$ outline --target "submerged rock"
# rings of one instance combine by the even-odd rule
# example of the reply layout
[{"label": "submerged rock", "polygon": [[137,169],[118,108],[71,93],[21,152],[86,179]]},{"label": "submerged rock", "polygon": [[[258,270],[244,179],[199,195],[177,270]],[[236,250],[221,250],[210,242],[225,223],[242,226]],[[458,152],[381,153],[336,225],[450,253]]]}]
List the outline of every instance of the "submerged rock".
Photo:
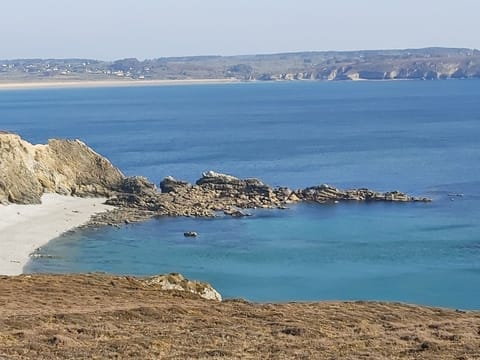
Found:
[{"label": "submerged rock", "polygon": [[197,237],[198,235],[198,233],[194,231],[187,231],[189,232],[184,232],[184,236],[187,237]]}]

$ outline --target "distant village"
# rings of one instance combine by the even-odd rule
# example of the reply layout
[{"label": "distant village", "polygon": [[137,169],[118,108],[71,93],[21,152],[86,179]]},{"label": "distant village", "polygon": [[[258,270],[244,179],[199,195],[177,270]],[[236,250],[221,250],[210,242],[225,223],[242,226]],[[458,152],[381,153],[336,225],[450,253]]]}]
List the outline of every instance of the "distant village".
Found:
[{"label": "distant village", "polygon": [[38,59],[23,59],[21,60],[8,60],[0,61],[0,76],[25,74],[36,77],[57,77],[61,76],[68,77],[74,75],[86,75],[114,77],[126,77],[136,79],[144,79],[149,77],[150,71],[149,67],[138,66],[139,61],[135,59],[131,59],[122,60],[110,63],[101,61],[78,59],[67,59],[63,60],[57,59],[48,60]]}]

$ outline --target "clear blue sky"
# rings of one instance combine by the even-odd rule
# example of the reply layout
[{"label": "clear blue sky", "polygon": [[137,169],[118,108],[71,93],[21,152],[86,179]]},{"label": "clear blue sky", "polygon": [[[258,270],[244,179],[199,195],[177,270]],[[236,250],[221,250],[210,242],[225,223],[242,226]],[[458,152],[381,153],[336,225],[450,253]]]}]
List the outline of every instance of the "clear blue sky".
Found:
[{"label": "clear blue sky", "polygon": [[312,50],[333,50],[411,48],[434,46],[480,48],[480,0],[337,0],[333,1],[309,0],[86,0],[6,0],[1,3],[0,16],[0,59],[47,57],[63,58],[70,57],[94,58],[108,60],[127,57],[152,58],[166,56],[205,55],[210,54],[225,55],[281,52]]}]

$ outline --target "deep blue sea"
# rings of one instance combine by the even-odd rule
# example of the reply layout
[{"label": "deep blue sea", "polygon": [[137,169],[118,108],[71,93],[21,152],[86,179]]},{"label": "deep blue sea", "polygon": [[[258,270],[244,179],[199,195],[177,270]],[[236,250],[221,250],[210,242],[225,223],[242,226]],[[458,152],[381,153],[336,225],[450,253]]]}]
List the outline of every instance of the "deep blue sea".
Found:
[{"label": "deep blue sea", "polygon": [[[394,82],[301,82],[114,88],[49,89],[0,91],[0,129],[15,131],[30,142],[43,143],[49,138],[79,138],[107,157],[127,175],[145,175],[157,184],[166,175],[194,182],[207,169],[243,177],[257,177],[272,185],[283,185],[296,188],[325,183],[343,188],[366,187],[378,190],[397,190],[434,198],[431,204],[373,204],[297,205],[285,210],[258,210],[249,218],[194,219],[190,218],[161,218],[119,228],[104,228],[67,234],[49,243],[43,251],[54,258],[33,259],[24,270],[31,272],[77,272],[96,271],[143,275],[171,272],[180,272],[191,278],[210,282],[226,297],[240,297],[255,301],[326,300],[374,299],[480,310],[480,81],[398,81]],[[197,239],[184,238],[183,231],[198,231]]]}]

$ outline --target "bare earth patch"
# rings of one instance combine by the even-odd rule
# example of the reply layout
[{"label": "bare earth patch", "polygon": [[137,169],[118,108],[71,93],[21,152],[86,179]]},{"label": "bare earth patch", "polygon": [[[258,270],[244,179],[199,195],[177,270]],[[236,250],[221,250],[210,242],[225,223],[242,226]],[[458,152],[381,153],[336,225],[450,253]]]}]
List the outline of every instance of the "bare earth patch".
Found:
[{"label": "bare earth patch", "polygon": [[0,359],[106,358],[179,359],[190,358],[267,359],[480,359],[480,313],[431,308],[393,303],[359,302],[342,302],[255,304],[239,300],[219,302],[201,299],[193,294],[176,291],[161,291],[132,277],[119,277],[101,274],[83,275],[25,275],[14,277],[0,276]]}]

